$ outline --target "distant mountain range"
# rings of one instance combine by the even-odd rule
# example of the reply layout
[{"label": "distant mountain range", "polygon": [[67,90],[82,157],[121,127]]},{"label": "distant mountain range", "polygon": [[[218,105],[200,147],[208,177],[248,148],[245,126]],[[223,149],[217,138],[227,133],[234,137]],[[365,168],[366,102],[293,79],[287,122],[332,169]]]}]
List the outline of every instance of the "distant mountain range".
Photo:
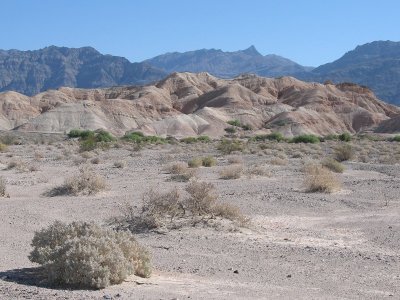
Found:
[{"label": "distant mountain range", "polygon": [[225,52],[221,50],[205,49],[180,53],[168,53],[137,63],[132,63],[125,58],[109,55],[103,55],[92,47],[72,48],[51,46],[43,49],[32,51],[0,50],[0,91],[7,91],[12,90],[28,95],[33,95],[49,89],[55,89],[63,86],[70,87],[89,88],[106,87],[120,85],[138,85],[153,82],[163,78],[173,72],[207,72],[213,75],[224,78],[232,78],[244,73],[251,73],[267,77],[293,76],[303,80],[323,82],[329,79],[335,83],[344,82],[352,82],[370,87],[376,93],[378,97],[390,103],[400,105],[400,42],[382,41],[377,41],[360,46],[333,62],[315,68],[302,66],[286,58],[275,55],[261,55],[253,45],[247,49],[233,52]]},{"label": "distant mountain range", "polygon": [[213,49],[209,50],[205,49],[181,53],[177,52],[164,54],[145,61],[147,63],[151,65],[164,70],[169,73],[176,72],[207,72],[215,76],[223,78],[232,78],[244,73],[253,73],[261,76],[270,77],[275,77],[310,71],[312,68],[304,67],[286,58],[272,54],[264,56],[258,52],[253,45],[247,49],[233,52],[225,52],[221,50],[217,50]]}]

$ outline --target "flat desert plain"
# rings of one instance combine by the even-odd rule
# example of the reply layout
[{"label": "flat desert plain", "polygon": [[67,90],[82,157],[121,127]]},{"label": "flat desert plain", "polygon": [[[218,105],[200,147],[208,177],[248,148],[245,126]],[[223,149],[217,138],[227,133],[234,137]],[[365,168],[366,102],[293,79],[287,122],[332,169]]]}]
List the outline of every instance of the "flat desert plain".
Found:
[{"label": "flat desert plain", "polygon": [[[246,144],[244,151],[225,154],[216,149],[218,142],[205,143],[149,145],[140,149],[131,144],[120,143],[109,149],[80,153],[77,141],[58,139],[47,142],[45,138],[40,142],[27,141],[21,145],[10,145],[0,156],[0,174],[4,179],[9,197],[0,198],[0,299],[7,299],[400,299],[400,143],[383,141],[353,140],[354,158],[342,163],[345,168],[344,173],[333,173],[341,184],[341,189],[331,193],[305,191],[306,166],[329,157],[340,142],[333,141],[316,144],[295,144],[271,142]],[[81,290],[48,286],[37,265],[30,262],[28,257],[34,232],[58,220],[65,222],[88,221],[105,224],[112,218],[120,215],[127,203],[140,208],[143,195],[151,189],[165,191],[177,187],[183,191],[188,183],[171,180],[167,165],[177,162],[188,162],[192,157],[213,156],[216,160],[216,166],[195,168],[197,180],[214,184],[219,201],[237,205],[249,221],[244,227],[217,219],[173,229],[160,228],[135,234],[138,241],[150,251],[152,259],[153,273],[149,279],[131,276],[121,284],[111,286],[101,290]],[[83,165],[89,165],[92,170],[106,179],[108,188],[94,195],[61,195],[50,197],[47,192],[53,188],[62,185],[65,179],[76,174]],[[221,171],[233,165],[240,165],[241,177],[236,179],[221,179]]]}]

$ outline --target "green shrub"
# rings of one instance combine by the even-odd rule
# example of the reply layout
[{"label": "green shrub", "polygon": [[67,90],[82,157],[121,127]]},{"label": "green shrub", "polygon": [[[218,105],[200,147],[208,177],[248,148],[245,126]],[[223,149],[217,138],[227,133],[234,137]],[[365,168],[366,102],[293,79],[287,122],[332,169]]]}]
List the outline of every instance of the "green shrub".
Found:
[{"label": "green shrub", "polygon": [[319,143],[320,141],[319,137],[316,136],[311,134],[303,134],[305,135],[300,135],[292,138],[291,142],[296,143]]},{"label": "green shrub", "polygon": [[345,132],[345,133],[340,134],[338,137],[340,141],[348,142],[351,141],[352,137],[349,133]]},{"label": "green shrub", "polygon": [[211,142],[211,140],[209,136],[203,135],[202,136],[198,136],[197,139],[197,141],[201,142],[205,142],[206,143]]},{"label": "green shrub", "polygon": [[218,144],[217,149],[223,153],[224,154],[229,154],[235,151],[243,151],[244,149],[244,143],[241,141],[236,139],[232,140],[226,139],[222,139],[220,143]]},{"label": "green shrub", "polygon": [[139,245],[131,233],[121,231],[117,232],[110,229],[105,229],[93,223],[75,222],[67,224],[57,221],[48,227],[35,233],[32,242],[33,251],[29,255],[30,260],[43,266],[44,273],[51,284],[64,284],[75,287],[84,288],[104,288],[112,284],[122,283],[131,273],[142,277],[149,277],[151,273],[150,257],[147,251]]},{"label": "green shrub", "polygon": [[139,132],[133,132],[124,135],[123,139],[128,141],[140,144],[141,143],[157,144],[161,144],[166,143],[167,140],[164,138],[157,136],[145,136],[143,133]]},{"label": "green shrub", "polygon": [[98,130],[95,134],[96,141],[99,142],[105,142],[105,143],[109,142],[113,142],[115,139],[110,133],[104,130]]},{"label": "green shrub", "polygon": [[396,142],[400,142],[400,135],[397,135],[395,136],[390,140]]},{"label": "green shrub", "polygon": [[83,152],[87,151],[91,151],[97,148],[97,142],[95,137],[94,136],[90,136],[80,141],[80,151]]},{"label": "green shrub", "polygon": [[212,140],[207,136],[199,136],[197,137],[187,137],[180,140],[182,142],[189,144],[195,143],[199,142],[206,143],[210,142]]},{"label": "green shrub", "polygon": [[232,126],[241,127],[242,127],[242,125],[240,121],[236,119],[235,120],[231,120],[226,123],[230,125]]}]

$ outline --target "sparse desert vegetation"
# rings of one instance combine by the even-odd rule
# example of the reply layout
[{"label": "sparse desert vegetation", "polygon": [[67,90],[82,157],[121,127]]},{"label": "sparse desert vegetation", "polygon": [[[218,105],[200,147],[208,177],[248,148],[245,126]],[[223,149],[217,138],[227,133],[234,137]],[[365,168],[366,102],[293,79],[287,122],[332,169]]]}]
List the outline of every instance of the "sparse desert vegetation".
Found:
[{"label": "sparse desert vegetation", "polygon": [[[316,298],[324,291],[331,290],[326,281],[332,272],[355,279],[349,286],[368,299],[370,291],[364,291],[364,281],[383,289],[388,286],[395,290],[397,282],[392,275],[397,269],[397,254],[391,250],[398,247],[395,230],[399,225],[395,218],[399,212],[397,182],[400,177],[398,144],[387,138],[380,140],[352,136],[350,141],[323,138],[319,143],[292,143],[286,138],[239,138],[194,142],[166,139],[161,144],[154,138],[136,143],[123,139],[106,142],[112,146],[82,152],[80,137],[57,141],[50,147],[46,140],[38,137],[30,144],[8,146],[7,152],[0,152],[0,159],[3,165],[4,193],[0,182],[1,228],[4,238],[0,261],[1,270],[0,291],[14,291],[20,287],[50,298],[55,291],[67,299],[70,292],[83,298],[112,293],[108,285],[124,283],[111,288],[132,298],[143,292],[163,296],[166,290],[172,295],[181,288],[168,279],[186,278],[187,274],[199,280],[230,280],[237,277],[243,284],[257,284],[256,298],[269,289],[264,282],[284,284],[294,289],[298,288],[296,281],[287,278],[288,273],[308,286],[319,288]],[[378,268],[384,281],[376,282],[375,272],[365,273],[364,266]],[[310,263],[327,271],[303,274]],[[339,159],[337,152],[346,155],[349,145],[354,155],[348,160]],[[267,275],[260,281],[259,273],[266,271],[283,275],[281,279]],[[385,255],[387,263],[378,259],[366,259],[372,255]],[[49,241],[56,236],[60,232],[56,250]],[[121,247],[125,247],[135,258],[127,259]],[[76,231],[80,237],[70,238],[77,233],[65,234],[65,230]],[[35,176],[18,168],[22,164],[24,170],[35,171]],[[52,261],[49,256],[64,252]],[[241,289],[232,288],[239,295],[243,295]],[[228,288],[215,282],[222,291]],[[11,254],[17,255],[15,260],[8,260]],[[356,283],[363,273],[363,283]],[[31,262],[27,262],[27,255],[31,252]],[[217,256],[219,269],[214,269]],[[347,297],[348,291],[337,294]],[[87,235],[92,230],[99,233]],[[361,162],[363,154],[367,162]],[[153,269],[154,276],[148,276]]]}]

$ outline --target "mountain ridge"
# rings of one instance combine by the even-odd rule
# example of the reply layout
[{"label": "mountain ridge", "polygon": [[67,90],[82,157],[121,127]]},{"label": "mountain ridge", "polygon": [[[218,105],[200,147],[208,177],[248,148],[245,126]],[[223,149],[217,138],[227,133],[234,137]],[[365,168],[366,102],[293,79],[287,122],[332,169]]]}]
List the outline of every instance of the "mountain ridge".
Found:
[{"label": "mountain ridge", "polygon": [[102,54],[93,47],[70,48],[66,47],[51,46],[36,50],[21,51],[16,49],[6,50],[0,50],[0,91],[14,90],[27,95],[34,95],[49,89],[55,89],[62,86],[84,88],[92,88],[125,85],[139,85],[148,84],[160,80],[173,72],[208,72],[213,75],[222,78],[235,78],[241,74],[250,73],[266,77],[293,76],[302,80],[322,83],[329,80],[336,83],[347,82],[352,82],[370,87],[380,98],[390,103],[400,105],[400,42],[386,41],[376,41],[355,47],[333,62],[322,65],[315,68],[302,66],[286,58],[274,54],[262,55],[253,45],[244,50],[232,51],[223,51],[219,49],[205,49],[182,52],[173,52],[164,54],[139,62],[131,62],[124,57]]}]

